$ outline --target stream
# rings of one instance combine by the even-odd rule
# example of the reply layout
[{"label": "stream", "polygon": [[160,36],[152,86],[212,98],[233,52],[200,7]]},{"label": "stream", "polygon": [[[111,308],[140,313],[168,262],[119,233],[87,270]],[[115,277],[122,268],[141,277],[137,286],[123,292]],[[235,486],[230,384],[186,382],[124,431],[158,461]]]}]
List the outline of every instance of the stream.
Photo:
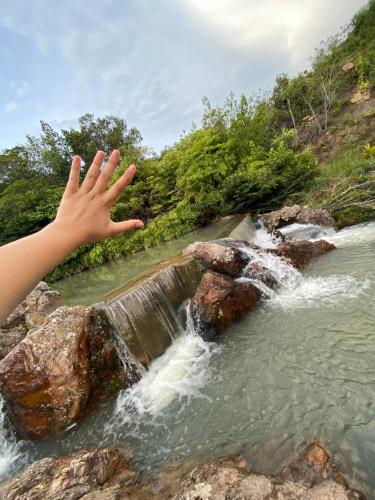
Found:
[{"label": "stream", "polygon": [[[264,299],[245,319],[228,329],[213,343],[206,343],[196,335],[189,319],[184,333],[178,336],[162,356],[154,360],[140,381],[115,399],[104,403],[83,422],[70,428],[63,435],[32,444],[18,441],[10,432],[1,436],[0,472],[4,474],[21,467],[24,461],[65,454],[76,449],[103,446],[130,448],[134,455],[133,463],[147,477],[156,473],[165,465],[176,460],[193,456],[198,460],[238,452],[242,453],[250,465],[260,472],[271,473],[284,464],[306,443],[318,439],[340,458],[342,468],[352,486],[365,491],[371,498],[375,498],[375,331],[375,311],[373,304],[375,293],[375,222],[347,228],[337,233],[330,229],[293,224],[282,229],[287,238],[324,238],[337,245],[337,250],[318,258],[302,275],[276,257],[266,265],[274,268],[281,286],[276,292],[264,292]],[[194,239],[182,238],[172,244],[174,253],[191,241],[220,237],[222,230],[231,230],[233,220],[227,220],[225,228],[220,226],[195,232]],[[95,301],[116,285],[107,275],[96,290],[93,285],[79,290],[86,303]],[[252,238],[263,246],[273,246],[269,237],[261,227]],[[146,268],[145,253],[132,256],[132,271]],[[75,277],[60,286],[67,291],[79,278]],[[164,254],[157,252],[146,265],[155,264]],[[96,280],[100,270],[94,270],[91,278],[87,272],[85,280]],[[69,303],[76,303],[75,292],[71,291]],[[117,284],[125,282],[122,274]],[[167,246],[166,253],[173,250]]]}]

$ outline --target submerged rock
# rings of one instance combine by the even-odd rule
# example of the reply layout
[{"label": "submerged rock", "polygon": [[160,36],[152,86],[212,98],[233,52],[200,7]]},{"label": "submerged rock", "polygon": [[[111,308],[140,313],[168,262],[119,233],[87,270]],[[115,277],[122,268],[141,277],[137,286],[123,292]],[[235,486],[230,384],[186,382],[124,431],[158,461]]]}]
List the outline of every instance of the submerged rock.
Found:
[{"label": "submerged rock", "polygon": [[222,244],[211,241],[207,242],[197,242],[190,245],[183,251],[184,255],[193,255],[198,261],[202,265],[207,269],[236,278],[240,276],[243,269],[249,261],[249,257],[240,249],[233,246],[225,246]]},{"label": "submerged rock", "polygon": [[82,450],[67,457],[54,459],[47,458],[34,463],[23,472],[0,485],[0,497],[5,500],[15,500],[19,498],[36,498],[42,500],[75,499],[94,500],[110,500],[130,498],[136,500],[164,500],[168,498],[175,500],[268,500],[272,499],[287,500],[365,500],[364,495],[358,491],[350,489],[344,477],[338,472],[334,463],[324,448],[317,444],[311,444],[286,468],[274,476],[269,476],[246,470],[246,461],[240,457],[231,456],[207,461],[197,466],[195,460],[190,459],[171,465],[147,483],[140,483],[137,473],[129,467],[129,457],[119,450],[108,448],[88,451]]},{"label": "submerged rock", "polygon": [[335,221],[325,209],[313,209],[303,208],[299,205],[294,205],[292,206],[286,206],[280,209],[263,215],[260,219],[266,228],[271,232],[286,225],[293,223],[308,224],[314,224],[326,226],[335,226]]},{"label": "submerged rock", "polygon": [[91,307],[61,307],[48,316],[44,324],[30,332],[0,363],[0,387],[5,400],[10,419],[21,434],[31,439],[41,438],[55,434],[83,418],[98,400],[120,385],[123,375],[122,367],[117,357],[108,322],[99,311]]},{"label": "submerged rock", "polygon": [[261,296],[259,289],[249,282],[242,282],[236,281],[229,277],[210,271],[204,274],[195,294],[191,300],[190,305],[190,309],[197,331],[206,341],[216,336],[219,332],[228,327],[235,321],[240,320],[260,300]]},{"label": "submerged rock", "polygon": [[30,329],[43,324],[49,314],[56,310],[58,307],[62,306],[64,301],[62,295],[58,292],[50,289],[47,283],[41,281],[27,296],[23,302],[16,307],[0,327],[0,359],[7,355],[25,336]]},{"label": "submerged rock", "polygon": [[295,241],[287,241],[279,243],[275,249],[268,249],[267,252],[273,253],[290,261],[293,266],[299,270],[302,269],[308,265],[312,259],[320,256],[326,253],[336,249],[335,245],[330,243],[325,240],[312,241],[306,240],[297,240]]}]

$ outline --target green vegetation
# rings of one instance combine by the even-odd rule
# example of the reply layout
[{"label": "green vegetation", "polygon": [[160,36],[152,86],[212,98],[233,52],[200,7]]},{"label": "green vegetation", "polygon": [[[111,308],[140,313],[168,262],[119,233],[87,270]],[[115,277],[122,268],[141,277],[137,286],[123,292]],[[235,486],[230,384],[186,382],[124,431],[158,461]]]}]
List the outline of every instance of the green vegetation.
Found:
[{"label": "green vegetation", "polygon": [[[97,149],[103,149],[108,155],[113,148],[120,148],[123,160],[113,182],[130,162],[136,162],[139,168],[135,181],[113,206],[112,219],[142,218],[147,224],[145,229],[132,234],[121,235],[106,241],[81,247],[50,275],[51,281],[180,235],[221,215],[278,208],[282,203],[297,201],[315,206],[325,206],[331,210],[340,225],[366,220],[375,214],[372,198],[375,184],[374,147],[364,123],[371,124],[375,114],[370,108],[363,117],[351,112],[350,96],[357,90],[364,95],[375,87],[375,0],[371,0],[367,7],[358,12],[347,29],[321,46],[315,56],[311,69],[291,78],[284,74],[278,77],[272,94],[265,98],[235,97],[231,94],[222,107],[212,107],[208,100],[204,99],[204,112],[200,128],[195,126],[176,143],[157,156],[143,146],[140,132],[134,128],[128,128],[125,120],[112,116],[97,118],[90,114],[79,117],[77,128],[55,131],[45,122],[41,123],[42,131],[40,137],[27,137],[25,144],[5,150],[0,155],[0,243],[6,243],[38,230],[54,218],[64,188],[73,154],[79,154],[84,162],[82,176],[87,169]],[[317,163],[314,157],[319,157],[318,145],[328,134],[336,138],[340,150]],[[344,72],[342,66],[350,61],[355,66]]]}]

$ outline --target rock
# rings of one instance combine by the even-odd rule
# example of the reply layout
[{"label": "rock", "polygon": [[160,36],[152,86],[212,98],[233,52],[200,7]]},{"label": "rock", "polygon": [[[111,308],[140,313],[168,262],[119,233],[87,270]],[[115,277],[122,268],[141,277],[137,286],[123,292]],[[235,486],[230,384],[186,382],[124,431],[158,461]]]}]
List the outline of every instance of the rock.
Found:
[{"label": "rock", "polygon": [[[207,461],[197,466],[197,461],[190,458],[169,466],[147,483],[140,483],[137,474],[129,467],[129,456],[118,450],[109,448],[92,450],[82,450],[67,457],[54,459],[48,458],[40,460],[13,478],[0,484],[0,498],[6,500],[15,500],[19,498],[46,500],[74,499],[91,500],[118,500],[130,498],[134,500],[163,500],[167,499],[182,500],[365,500],[364,494],[349,487],[342,475],[338,473],[335,465],[325,450],[318,444],[312,443],[289,466],[273,477],[248,471],[242,466],[243,458],[230,456]],[[308,463],[311,453],[320,457],[327,456],[324,466]]]},{"label": "rock", "polygon": [[40,282],[25,299],[22,303],[18,305],[8,317],[0,328],[0,359],[7,355],[24,337],[28,330],[43,324],[47,316],[59,307],[63,305],[63,297],[59,292],[51,290],[46,282]]},{"label": "rock", "polygon": [[[334,464],[329,457],[324,469],[315,467],[313,476],[310,470],[304,467],[312,467],[307,462],[307,456],[310,448],[321,448],[316,444],[312,444],[281,473],[272,477],[252,472],[249,473],[240,468],[233,457],[212,460],[196,467],[184,478],[178,486],[178,492],[173,496],[173,500],[267,500],[271,499],[286,500],[345,500],[364,499],[363,493],[350,489],[343,477],[338,474]],[[306,475],[299,473],[303,470]]]},{"label": "rock", "polygon": [[62,296],[58,291],[52,290],[49,287],[46,282],[40,282],[30,294],[26,298],[23,304],[25,308],[25,319],[26,325],[29,330],[35,327],[42,325],[48,316],[59,307],[63,305],[64,301]]},{"label": "rock", "polygon": [[190,310],[196,326],[197,330],[204,339],[209,340],[216,336],[219,332],[228,327],[235,321],[239,320],[260,300],[261,296],[260,290],[250,283],[246,282],[238,282],[229,277],[210,271],[204,274],[195,294],[191,300],[190,305]]},{"label": "rock", "polygon": [[320,256],[337,248],[332,244],[324,240],[311,241],[307,240],[297,240],[295,241],[287,241],[279,243],[275,249],[266,249],[267,252],[273,253],[290,261],[293,266],[299,270],[300,270],[309,264],[312,259]]},{"label": "rock", "polygon": [[347,72],[353,69],[355,66],[353,62],[349,62],[345,63],[342,67],[342,70],[345,72]]},{"label": "rock", "polygon": [[250,264],[246,269],[243,275],[245,277],[256,281],[260,281],[264,283],[268,288],[274,289],[278,287],[278,282],[275,277],[271,270],[267,268],[261,263],[256,261]]},{"label": "rock", "polygon": [[17,500],[21,498],[34,499],[58,500],[65,499],[70,500],[84,498],[85,500],[92,498],[97,500],[106,498],[110,499],[119,498],[115,495],[119,490],[135,484],[138,474],[127,467],[129,458],[117,449],[106,448],[88,451],[82,450],[67,457],[54,459],[48,458],[37,461],[17,476],[3,483],[0,487],[0,497],[4,500]]},{"label": "rock", "polygon": [[352,95],[351,99],[351,103],[354,104],[358,104],[362,102],[370,100],[371,96],[371,95],[369,90],[364,92],[360,90],[358,90]]},{"label": "rock", "polygon": [[197,259],[199,263],[209,270],[224,274],[231,277],[236,278],[240,276],[243,269],[248,262],[249,258],[244,251],[242,251],[238,248],[226,246],[213,242],[196,242],[184,249],[183,254],[186,255],[193,255]]},{"label": "rock", "polygon": [[301,206],[297,205],[287,206],[280,209],[263,215],[260,219],[261,221],[268,230],[272,232],[274,230],[288,224],[295,222],[297,217],[301,210]]},{"label": "rock", "polygon": [[336,225],[334,220],[326,210],[322,209],[309,209],[305,208],[300,211],[297,217],[296,222],[302,224],[313,224],[325,226],[332,226]]},{"label": "rock", "polygon": [[83,418],[99,399],[120,385],[123,375],[122,366],[118,360],[109,325],[103,315],[94,308],[81,306],[73,308],[61,307],[49,315],[43,325],[31,331],[27,335],[0,363],[0,385],[10,419],[21,434],[31,439],[41,438],[55,434]]},{"label": "rock", "polygon": [[288,224],[296,223],[305,224],[314,224],[328,226],[334,226],[335,224],[334,220],[326,210],[320,209],[314,209],[302,208],[298,205],[284,207],[279,210],[264,214],[260,219],[268,230],[271,232]]}]

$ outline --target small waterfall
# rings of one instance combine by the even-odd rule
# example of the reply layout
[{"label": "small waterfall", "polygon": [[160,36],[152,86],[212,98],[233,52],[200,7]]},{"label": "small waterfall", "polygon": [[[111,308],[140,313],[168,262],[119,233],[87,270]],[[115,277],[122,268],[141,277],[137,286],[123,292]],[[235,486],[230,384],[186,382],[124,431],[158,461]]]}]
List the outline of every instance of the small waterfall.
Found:
[{"label": "small waterfall", "polygon": [[5,401],[0,393],[0,480],[4,479],[16,469],[19,469],[22,465],[26,465],[30,458],[29,453],[25,451],[24,441],[18,441],[6,415],[5,406]]},{"label": "small waterfall", "polygon": [[240,223],[230,232],[229,237],[236,240],[240,240],[253,241],[256,234],[256,228],[250,216],[251,215],[246,215]]},{"label": "small waterfall", "polygon": [[[196,262],[190,258],[177,257],[174,261],[169,261],[150,274],[141,276],[135,283],[130,283],[126,288],[113,292],[103,307],[116,330],[118,337],[119,351],[129,350],[132,355],[144,366],[149,365],[152,360],[162,355],[175,338],[183,334],[185,325],[179,313],[179,309],[184,302],[192,296],[202,274],[202,270]],[[127,355],[125,361],[129,359]]]},{"label": "small waterfall", "polygon": [[138,425],[144,423],[152,423],[156,424],[158,417],[163,415],[163,411],[173,400],[178,399],[202,396],[200,389],[206,385],[211,377],[210,364],[210,357],[221,348],[212,342],[206,343],[195,331],[193,321],[190,315],[189,304],[186,304],[186,311],[187,320],[185,329],[181,336],[175,339],[162,356],[152,361],[147,371],[139,382],[119,394],[113,416],[106,426],[106,432],[115,432],[118,427],[127,424],[131,424],[134,434],[138,434]]}]

